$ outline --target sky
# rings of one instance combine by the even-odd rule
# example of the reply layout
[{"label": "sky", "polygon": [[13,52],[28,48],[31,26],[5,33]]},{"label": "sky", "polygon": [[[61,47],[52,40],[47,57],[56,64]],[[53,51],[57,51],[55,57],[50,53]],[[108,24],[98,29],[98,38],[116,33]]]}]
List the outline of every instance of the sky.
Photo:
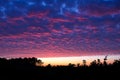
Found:
[{"label": "sky", "polygon": [[[97,55],[93,56],[83,56],[77,57],[79,56],[73,57],[59,57],[45,58],[37,58],[41,60],[42,60],[43,64],[44,62],[43,66],[48,66],[46,65],[50,64],[54,66],[59,65],[68,65],[70,63],[75,64],[77,67],[77,64],[83,65],[83,60],[86,60],[86,64],[89,65],[90,65],[92,61],[96,60],[96,62],[99,58],[100,60],[100,62],[104,63],[104,61],[105,55]],[[119,60],[120,59],[120,55],[110,55],[108,56],[107,57],[107,61],[105,61],[109,64],[113,63],[115,59],[116,60]],[[39,63],[38,66],[40,66]]]},{"label": "sky", "polygon": [[50,57],[67,57],[80,56],[113,55],[120,55],[120,0],[0,0],[0,57],[35,57],[40,58],[45,57],[43,58]]}]

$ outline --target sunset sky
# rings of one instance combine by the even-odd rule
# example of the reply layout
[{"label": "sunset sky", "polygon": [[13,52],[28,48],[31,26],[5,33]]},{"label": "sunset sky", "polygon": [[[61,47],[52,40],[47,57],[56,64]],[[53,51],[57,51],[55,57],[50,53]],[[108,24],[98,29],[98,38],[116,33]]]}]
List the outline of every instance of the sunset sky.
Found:
[{"label": "sunset sky", "polygon": [[76,56],[74,57],[87,56],[109,55],[120,55],[120,0],[0,0],[0,57],[30,57],[45,58],[50,57],[54,58],[59,57],[71,57]]}]

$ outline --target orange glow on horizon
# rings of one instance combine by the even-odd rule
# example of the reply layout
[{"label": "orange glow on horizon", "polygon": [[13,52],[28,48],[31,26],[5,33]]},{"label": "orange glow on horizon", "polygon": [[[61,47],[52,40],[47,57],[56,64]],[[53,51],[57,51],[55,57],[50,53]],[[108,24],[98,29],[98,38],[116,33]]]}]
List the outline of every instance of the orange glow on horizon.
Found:
[{"label": "orange glow on horizon", "polygon": [[[100,59],[102,63],[104,59],[104,57],[107,55],[98,55],[96,56],[88,56],[74,57],[57,57],[43,58],[37,58],[40,59],[45,63],[43,65],[45,66],[49,64],[54,65],[68,65],[69,63],[76,64],[80,63],[80,65],[82,65],[82,61],[85,60],[86,60],[88,66],[90,63],[91,62],[94,60]],[[119,59],[120,59],[120,55],[108,55],[108,60],[107,61],[108,63],[112,63],[114,60]]]}]

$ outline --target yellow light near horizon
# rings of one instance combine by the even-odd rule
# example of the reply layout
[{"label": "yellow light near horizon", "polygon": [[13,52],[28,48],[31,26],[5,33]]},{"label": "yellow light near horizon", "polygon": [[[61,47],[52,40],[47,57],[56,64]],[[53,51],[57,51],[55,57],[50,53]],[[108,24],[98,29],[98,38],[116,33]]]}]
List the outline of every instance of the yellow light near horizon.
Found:
[{"label": "yellow light near horizon", "polygon": [[[82,61],[85,60],[86,60],[86,61],[89,66],[90,62],[92,62],[94,60],[100,59],[101,61],[102,62],[103,62],[105,55],[100,55],[96,56],[88,56],[74,57],[58,57],[44,58],[37,58],[40,59],[44,62],[44,66],[49,64],[54,65],[68,65],[70,63],[74,64],[78,64],[78,63],[82,64]],[[108,60],[107,61],[108,63],[112,63],[115,59],[120,59],[120,55],[108,55]]]}]

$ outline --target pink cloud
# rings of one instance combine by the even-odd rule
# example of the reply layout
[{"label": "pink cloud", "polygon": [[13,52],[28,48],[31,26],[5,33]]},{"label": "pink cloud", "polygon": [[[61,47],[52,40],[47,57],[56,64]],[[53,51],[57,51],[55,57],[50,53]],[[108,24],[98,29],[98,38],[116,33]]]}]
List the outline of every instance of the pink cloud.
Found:
[{"label": "pink cloud", "polygon": [[85,27],[86,29],[91,30],[96,30],[97,28],[98,27],[94,26],[89,25]]},{"label": "pink cloud", "polygon": [[42,19],[44,16],[44,18],[48,15],[49,11],[36,12],[32,11],[30,13],[29,11],[27,18],[37,18]]},{"label": "pink cloud", "polygon": [[120,42],[120,38],[117,38],[116,41]]},{"label": "pink cloud", "polygon": [[106,30],[108,32],[113,32],[114,30],[115,29],[111,27],[107,27]]},{"label": "pink cloud", "polygon": [[19,38],[24,39],[26,39],[32,37],[37,38],[49,36],[52,34],[48,32],[39,33],[35,33],[25,32],[24,33],[11,35],[5,36],[1,36],[0,39],[21,39]]},{"label": "pink cloud", "polygon": [[68,27],[67,27],[63,25],[61,26],[64,34],[74,33],[73,32],[73,30]]},{"label": "pink cloud", "polygon": [[67,12],[65,15],[66,17],[70,19],[75,21],[76,20],[80,22],[83,22],[88,20],[88,18],[85,18],[85,17],[81,15],[77,15],[73,14]]},{"label": "pink cloud", "polygon": [[70,22],[74,22],[72,20],[59,18],[49,18],[49,20],[48,18],[49,22],[56,23],[63,23]]},{"label": "pink cloud", "polygon": [[105,5],[103,3],[100,7],[98,4],[91,4],[93,5],[89,4],[91,5],[87,5],[87,7],[83,8],[81,8],[82,11],[86,11],[86,14],[89,15],[98,17],[107,15],[120,14],[120,8],[113,7],[109,8]]}]

